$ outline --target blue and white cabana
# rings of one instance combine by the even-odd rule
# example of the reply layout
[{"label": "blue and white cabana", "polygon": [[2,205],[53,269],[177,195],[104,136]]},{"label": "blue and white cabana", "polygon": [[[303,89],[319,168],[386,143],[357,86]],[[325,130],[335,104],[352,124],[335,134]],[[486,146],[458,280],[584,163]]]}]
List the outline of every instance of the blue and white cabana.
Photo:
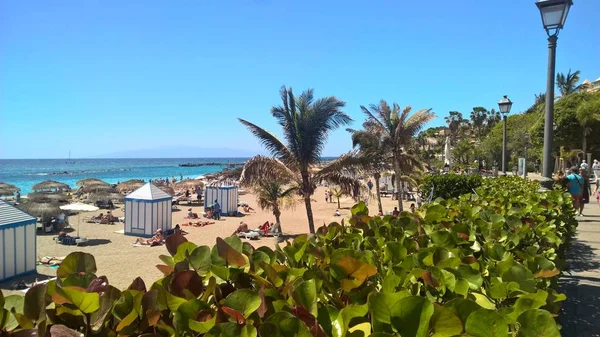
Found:
[{"label": "blue and white cabana", "polygon": [[0,282],[18,276],[36,271],[36,218],[28,214],[1,200],[0,201]]},{"label": "blue and white cabana", "polygon": [[136,236],[150,237],[159,229],[166,230],[172,228],[172,196],[162,190],[151,183],[147,183],[125,197],[125,210],[124,208],[125,217],[124,234]]},{"label": "blue and white cabana", "polygon": [[205,189],[205,205],[209,206],[213,204],[216,199],[221,207],[221,215],[232,215],[237,212],[238,206],[238,186],[207,186]]}]

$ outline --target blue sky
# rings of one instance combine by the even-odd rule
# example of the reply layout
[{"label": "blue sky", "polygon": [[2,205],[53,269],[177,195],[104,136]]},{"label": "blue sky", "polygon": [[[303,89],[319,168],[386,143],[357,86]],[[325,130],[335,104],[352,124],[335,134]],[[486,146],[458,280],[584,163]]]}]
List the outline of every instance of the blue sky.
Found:
[{"label": "blue sky", "polygon": [[[365,119],[358,106],[378,102],[381,98],[418,109],[431,107],[439,117],[431,125],[440,125],[450,109],[469,114],[473,106],[497,107],[496,103],[505,93],[514,101],[513,112],[520,112],[532,104],[534,95],[545,90],[547,43],[538,10],[532,0],[393,1],[323,0],[121,1],[0,1],[0,158],[64,158],[71,149],[74,157],[88,157],[111,152],[182,145],[214,148],[225,147],[256,151],[260,146],[237,120],[239,116],[278,133],[277,126],[268,109],[279,103],[278,90],[283,85],[292,86],[297,93],[312,86],[317,96],[334,95],[347,102],[346,112],[355,119],[355,128]],[[581,70],[583,78],[600,78],[600,36],[597,26],[600,0],[578,0],[572,8],[565,28],[558,40],[557,71]],[[345,130],[333,133],[323,155],[337,155],[350,149],[350,140]]]}]

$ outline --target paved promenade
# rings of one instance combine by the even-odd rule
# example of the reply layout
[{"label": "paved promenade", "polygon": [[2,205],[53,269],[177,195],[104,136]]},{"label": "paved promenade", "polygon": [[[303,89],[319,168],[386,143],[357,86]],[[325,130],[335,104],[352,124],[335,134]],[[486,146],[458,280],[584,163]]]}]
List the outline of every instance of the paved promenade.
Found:
[{"label": "paved promenade", "polygon": [[569,251],[567,261],[570,274],[565,274],[560,281],[559,291],[565,293],[568,297],[563,305],[560,317],[560,321],[563,327],[561,334],[567,337],[600,337],[600,208],[594,200],[583,211],[584,216],[577,218],[579,222],[576,238]]}]

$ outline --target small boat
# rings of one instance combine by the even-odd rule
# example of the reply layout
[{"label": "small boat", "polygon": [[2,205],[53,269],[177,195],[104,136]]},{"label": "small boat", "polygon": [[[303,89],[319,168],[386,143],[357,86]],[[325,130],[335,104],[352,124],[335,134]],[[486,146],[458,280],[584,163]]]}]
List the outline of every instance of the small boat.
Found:
[{"label": "small boat", "polygon": [[69,149],[69,155],[68,160],[64,163],[69,164],[75,164],[75,161],[72,161],[71,158],[71,152]]}]

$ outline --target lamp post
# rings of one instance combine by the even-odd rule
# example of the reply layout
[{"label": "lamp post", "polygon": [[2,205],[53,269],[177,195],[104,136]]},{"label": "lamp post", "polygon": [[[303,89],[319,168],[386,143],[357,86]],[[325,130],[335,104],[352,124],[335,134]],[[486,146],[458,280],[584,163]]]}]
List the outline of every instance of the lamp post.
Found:
[{"label": "lamp post", "polygon": [[503,116],[503,135],[502,158],[502,170],[504,175],[506,176],[506,157],[507,135],[506,127],[507,125],[507,115],[510,111],[512,104],[509,98],[505,95],[498,103],[499,109]]},{"label": "lamp post", "polygon": [[554,84],[555,70],[556,44],[559,32],[563,27],[567,17],[570,8],[573,3],[572,0],[541,0],[535,3],[541,14],[544,28],[548,35],[548,46],[549,50],[548,57],[547,82],[545,112],[544,142],[543,151],[543,166],[541,183],[544,188],[551,189],[553,184],[552,175],[553,124],[554,106]]}]

